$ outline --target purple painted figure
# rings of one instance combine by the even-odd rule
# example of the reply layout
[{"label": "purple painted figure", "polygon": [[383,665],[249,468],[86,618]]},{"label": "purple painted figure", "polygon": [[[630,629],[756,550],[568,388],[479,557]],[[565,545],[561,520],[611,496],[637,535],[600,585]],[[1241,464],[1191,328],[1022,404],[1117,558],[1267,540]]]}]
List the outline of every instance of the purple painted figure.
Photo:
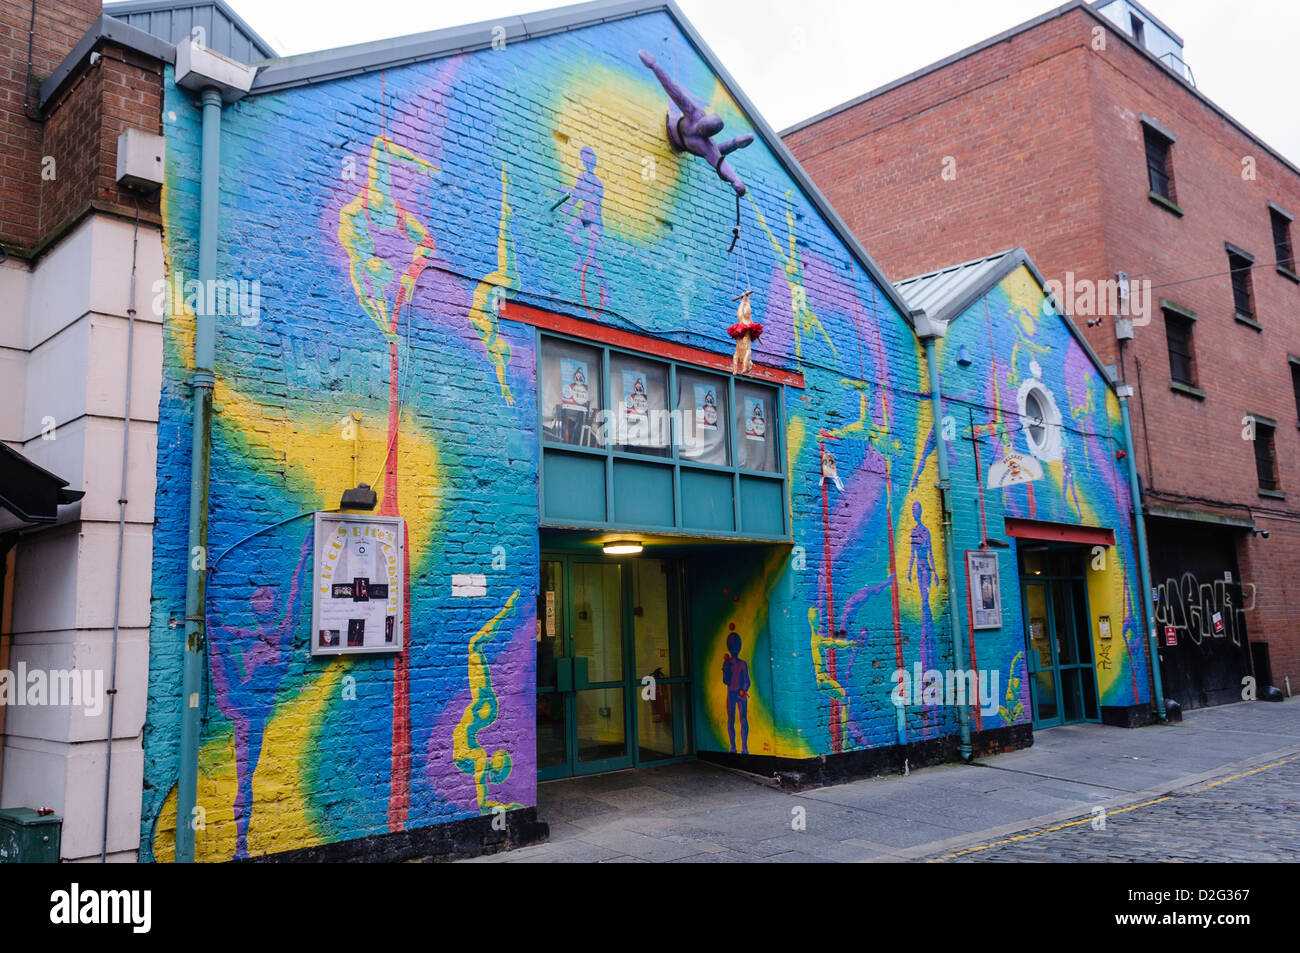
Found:
[{"label": "purple painted figure", "polygon": [[681,114],[674,117],[674,111],[670,109],[667,124],[668,139],[675,150],[688,152],[703,158],[716,170],[720,178],[729,183],[738,197],[744,196],[747,190],[742,180],[724,157],[737,149],[746,147],[754,141],[753,134],[745,134],[716,145],[712,138],[723,129],[724,122],[717,114],[707,114],[679,84],[671,78],[647,51],[638,51],[644,65],[651,69]]},{"label": "purple painted figure", "polygon": [[733,630],[728,633],[727,644],[728,653],[724,655],[722,669],[723,681],[727,688],[728,727],[731,753],[736,753],[736,733],[735,726],[737,709],[739,709],[742,736],[740,753],[748,755],[747,742],[749,728],[747,714],[747,701],[750,684],[748,664],[739,657],[742,644],[740,635]]},{"label": "purple painted figure", "polygon": [[[310,552],[313,534],[309,533],[303,544],[299,562],[293,576],[286,608],[281,613],[278,591],[270,586],[260,586],[252,594],[249,605],[257,621],[257,629],[250,630],[221,625],[211,607],[208,611],[209,655],[217,705],[233,724],[237,783],[237,793],[233,811],[236,824],[236,858],[247,858],[247,839],[253,799],[252,781],[259,761],[266,723],[274,707],[276,694],[288,670],[292,638],[299,616],[299,597],[301,577]],[[238,659],[231,653],[236,645],[240,649]]]},{"label": "purple painted figure", "polygon": [[910,534],[911,546],[911,556],[908,569],[908,581],[911,582],[914,568],[921,602],[923,615],[921,653],[923,667],[928,670],[930,663],[929,648],[934,626],[930,605],[930,588],[935,578],[934,557],[930,531],[922,521],[922,503],[916,500],[913,505],[914,526]]},{"label": "purple painted figure", "polygon": [[564,214],[571,218],[566,230],[575,244],[579,260],[573,269],[581,274],[583,302],[587,305],[586,284],[587,272],[592,269],[599,279],[599,307],[603,308],[607,302],[605,278],[597,257],[603,238],[603,182],[595,174],[597,156],[593,148],[585,145],[579,154],[585,169],[578,177],[572,190],[568,190],[568,199],[562,202]]}]

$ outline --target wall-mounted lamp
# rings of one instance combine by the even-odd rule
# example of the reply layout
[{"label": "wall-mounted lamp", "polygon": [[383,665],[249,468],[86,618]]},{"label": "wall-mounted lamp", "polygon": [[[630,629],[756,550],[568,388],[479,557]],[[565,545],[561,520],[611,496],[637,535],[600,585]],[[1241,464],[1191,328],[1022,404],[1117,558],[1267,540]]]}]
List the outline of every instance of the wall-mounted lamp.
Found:
[{"label": "wall-mounted lamp", "polygon": [[344,491],[340,504],[340,509],[349,510],[362,510],[369,511],[374,509],[377,504],[377,494],[369,485],[362,483],[355,487]]},{"label": "wall-mounted lamp", "polygon": [[604,544],[602,548],[605,555],[635,555],[643,552],[643,546],[641,542],[630,540],[616,540]]},{"label": "wall-mounted lamp", "polygon": [[960,347],[957,362],[959,366],[966,367],[970,366],[972,363],[972,358],[968,347],[964,345]]}]

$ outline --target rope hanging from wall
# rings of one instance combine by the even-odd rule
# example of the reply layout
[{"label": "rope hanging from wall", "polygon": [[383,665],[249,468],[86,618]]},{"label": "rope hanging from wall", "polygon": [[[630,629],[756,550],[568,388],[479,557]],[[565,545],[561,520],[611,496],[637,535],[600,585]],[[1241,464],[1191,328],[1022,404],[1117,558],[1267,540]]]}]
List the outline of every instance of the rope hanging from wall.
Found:
[{"label": "rope hanging from wall", "polygon": [[727,329],[729,335],[735,342],[732,370],[733,374],[748,374],[753,370],[752,345],[758,341],[763,331],[763,324],[753,321],[750,300],[752,291],[745,248],[740,231],[740,198],[739,193],[736,197],[736,214],[731,243],[728,249],[729,256],[739,247],[740,253],[738,258],[733,260],[733,291],[737,290],[743,269],[745,289],[731,299],[737,303],[737,321]]}]

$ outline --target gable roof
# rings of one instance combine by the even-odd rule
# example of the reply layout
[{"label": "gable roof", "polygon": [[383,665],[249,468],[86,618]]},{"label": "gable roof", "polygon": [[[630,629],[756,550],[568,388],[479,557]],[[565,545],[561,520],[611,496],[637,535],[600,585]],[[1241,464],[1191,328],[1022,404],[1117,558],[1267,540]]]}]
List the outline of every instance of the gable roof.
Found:
[{"label": "gable roof", "polygon": [[192,29],[198,27],[204,31],[204,43],[208,48],[246,64],[275,57],[275,50],[222,0],[127,0],[107,3],[104,7],[105,14],[172,44],[178,43],[191,36]]},{"label": "gable roof", "polygon": [[847,110],[1006,41],[1075,10],[1082,10],[1116,35],[1116,37],[1168,73],[1190,95],[1198,99],[1244,136],[1265,150],[1279,162],[1295,174],[1300,175],[1300,168],[1261,139],[1195,87],[1191,85],[1172,68],[1127,34],[1112,20],[1095,9],[1096,5],[1085,0],[1073,0],[1065,4],[895,80],[792,125],[781,131],[781,136],[788,136]]},{"label": "gable roof", "polygon": [[1097,369],[1107,385],[1113,389],[1116,383],[1109,371],[1048,287],[1042,275],[1022,247],[1012,249],[897,282],[896,289],[912,309],[924,310],[930,321],[945,325],[960,316],[1004,279],[1022,265],[1026,267],[1065,325]]},{"label": "gable roof", "polygon": [[504,27],[507,44],[655,12],[665,12],[682,32],[744,114],[758,136],[856,262],[872,278],[910,327],[911,319],[904,300],[801,166],[673,0],[596,0],[522,16],[499,19],[261,62],[250,96],[301,86],[492,47],[495,28]]}]

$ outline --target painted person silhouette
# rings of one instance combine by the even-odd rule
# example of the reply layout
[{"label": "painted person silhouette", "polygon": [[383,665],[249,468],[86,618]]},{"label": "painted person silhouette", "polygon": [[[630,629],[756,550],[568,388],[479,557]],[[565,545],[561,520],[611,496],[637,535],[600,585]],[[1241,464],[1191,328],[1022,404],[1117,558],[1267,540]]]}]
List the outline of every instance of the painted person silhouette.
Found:
[{"label": "painted person silhouette", "polygon": [[921,649],[923,666],[929,666],[929,643],[933,635],[933,621],[930,605],[930,590],[935,578],[934,556],[930,531],[922,521],[923,508],[920,501],[914,501],[913,506],[914,526],[911,532],[911,553],[908,570],[908,582],[912,581],[914,569],[921,602],[923,617],[923,624]]},{"label": "painted person silhouette", "polygon": [[733,630],[728,633],[726,645],[729,652],[725,655],[722,667],[723,682],[727,685],[727,698],[728,728],[731,753],[736,753],[736,734],[735,727],[737,710],[739,710],[741,725],[741,754],[748,754],[747,743],[749,728],[747,713],[747,704],[750,682],[748,664],[740,658],[742,643],[740,635]]},{"label": "painted person silhouette", "polygon": [[570,218],[567,231],[574,243],[579,259],[573,270],[583,275],[585,305],[585,275],[592,268],[599,279],[599,307],[604,307],[607,297],[604,272],[596,257],[603,240],[603,183],[595,173],[597,158],[595,151],[589,146],[584,146],[579,154],[585,168],[571,190],[566,190],[570,198],[562,204],[561,212]]},{"label": "painted person silhouette", "polygon": [[299,598],[301,577],[311,550],[313,533],[309,532],[303,543],[299,561],[294,573],[286,605],[282,612],[276,588],[265,585],[258,587],[250,597],[249,606],[258,624],[254,630],[221,625],[210,603],[208,608],[209,658],[217,706],[233,723],[237,790],[234,806],[236,829],[236,858],[247,857],[247,839],[253,801],[253,779],[260,757],[266,724],[274,708],[277,692],[286,675],[291,658],[290,647],[300,613]]}]

